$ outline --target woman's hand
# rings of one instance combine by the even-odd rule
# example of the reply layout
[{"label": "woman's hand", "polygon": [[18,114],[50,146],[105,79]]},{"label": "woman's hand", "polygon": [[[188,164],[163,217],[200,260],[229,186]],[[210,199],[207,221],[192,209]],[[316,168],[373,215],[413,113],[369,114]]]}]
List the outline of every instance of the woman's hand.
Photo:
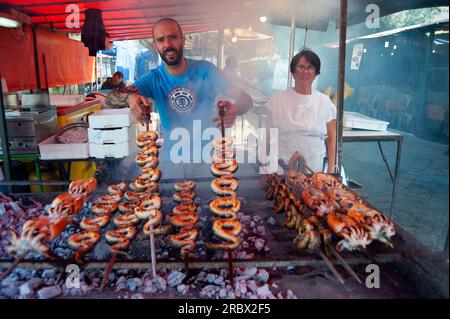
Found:
[{"label": "woman's hand", "polygon": [[[225,101],[219,101],[218,104],[219,108],[224,108],[225,112],[225,114],[223,118],[225,128],[229,128],[233,125],[236,118],[238,114],[238,110],[235,104],[234,104],[227,100],[223,100]],[[221,127],[221,118],[222,117],[218,116],[213,119],[213,122],[216,122],[217,127]]]}]

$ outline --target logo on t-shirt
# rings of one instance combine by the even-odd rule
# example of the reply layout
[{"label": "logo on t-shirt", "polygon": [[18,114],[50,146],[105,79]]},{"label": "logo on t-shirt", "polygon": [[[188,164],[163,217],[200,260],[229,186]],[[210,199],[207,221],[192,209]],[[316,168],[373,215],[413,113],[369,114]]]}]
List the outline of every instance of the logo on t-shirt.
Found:
[{"label": "logo on t-shirt", "polygon": [[188,113],[192,111],[196,104],[197,99],[195,93],[191,89],[179,86],[174,88],[169,92],[168,97],[169,104],[172,109],[173,110],[180,114],[184,114]]}]

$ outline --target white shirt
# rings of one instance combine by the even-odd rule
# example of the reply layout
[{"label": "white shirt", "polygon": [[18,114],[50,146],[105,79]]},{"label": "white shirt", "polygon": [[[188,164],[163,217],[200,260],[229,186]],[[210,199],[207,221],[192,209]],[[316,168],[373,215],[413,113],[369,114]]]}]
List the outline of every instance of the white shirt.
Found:
[{"label": "white shirt", "polygon": [[292,88],[273,96],[271,100],[266,104],[266,108],[272,113],[272,127],[278,128],[278,138],[272,134],[270,144],[278,143],[278,157],[282,159],[287,163],[289,159],[295,151],[300,151],[304,156],[307,164],[313,171],[322,171],[323,167],[323,160],[326,155],[326,148],[325,141],[327,137],[327,123],[336,119],[336,108],[327,95],[317,91],[312,91],[312,95],[306,95],[298,93]]}]

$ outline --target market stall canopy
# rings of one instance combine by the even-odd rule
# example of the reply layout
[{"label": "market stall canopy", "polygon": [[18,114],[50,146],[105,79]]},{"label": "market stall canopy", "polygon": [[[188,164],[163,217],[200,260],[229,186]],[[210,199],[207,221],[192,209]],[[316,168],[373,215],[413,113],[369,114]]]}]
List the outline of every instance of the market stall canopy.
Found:
[{"label": "market stall canopy", "polygon": [[[3,5],[12,6],[20,11],[29,15],[33,24],[44,25],[70,33],[80,33],[84,20],[84,12],[88,9],[101,9],[106,30],[112,40],[126,40],[152,37],[151,29],[154,22],[163,17],[172,17],[178,21],[186,33],[237,27],[243,24],[259,23],[259,16],[266,16],[269,23],[285,25],[291,25],[291,14],[295,15],[297,27],[306,27],[316,30],[326,31],[330,19],[337,20],[339,16],[339,0],[237,0],[220,1],[200,0],[154,0],[150,1],[134,0],[106,0],[94,1],[58,0],[12,0],[3,2]],[[404,10],[437,6],[448,6],[448,0],[418,0],[400,1],[378,0],[349,0],[348,5],[348,24],[362,23],[367,17],[366,7],[370,4],[375,4],[379,7],[381,16]],[[66,19],[73,19],[73,14],[79,9],[79,25],[74,28],[67,28]]]}]

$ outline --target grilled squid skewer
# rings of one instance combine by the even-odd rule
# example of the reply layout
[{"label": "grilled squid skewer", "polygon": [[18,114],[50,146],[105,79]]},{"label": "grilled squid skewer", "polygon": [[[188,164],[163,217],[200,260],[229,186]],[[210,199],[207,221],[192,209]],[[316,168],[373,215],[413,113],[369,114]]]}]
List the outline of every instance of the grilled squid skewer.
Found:
[{"label": "grilled squid skewer", "polygon": [[239,246],[240,242],[238,236],[242,229],[241,223],[239,221],[231,219],[219,219],[214,222],[213,227],[213,232],[216,236],[225,241],[225,243],[208,243],[207,247],[211,249],[226,250],[231,250],[235,249]]}]

